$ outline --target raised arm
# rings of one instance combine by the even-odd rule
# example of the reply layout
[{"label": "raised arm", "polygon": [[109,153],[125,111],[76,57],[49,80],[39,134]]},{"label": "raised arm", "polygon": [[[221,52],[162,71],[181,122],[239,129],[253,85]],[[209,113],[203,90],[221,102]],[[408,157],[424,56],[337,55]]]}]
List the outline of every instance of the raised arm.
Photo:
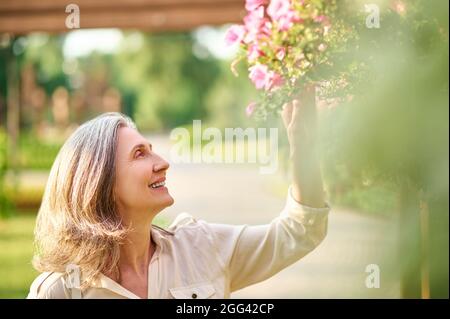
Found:
[{"label": "raised arm", "polygon": [[207,224],[209,231],[213,235],[218,255],[224,267],[230,287],[231,292],[267,279],[303,257],[319,245],[325,237],[327,232],[327,224],[329,208],[314,208],[302,205],[292,197],[292,185],[289,189],[285,207],[279,216],[272,220],[270,224],[257,226],[237,226],[221,224]]},{"label": "raised arm", "polygon": [[299,99],[295,99],[290,103],[285,104],[283,108],[282,115],[283,121],[286,128],[290,146],[290,158],[292,166],[293,175],[292,188],[292,195],[297,201],[305,205],[318,208],[325,207],[324,192],[319,162],[317,152],[317,119],[315,97],[315,87],[311,85],[305,88],[299,95]]},{"label": "raised arm", "polygon": [[293,173],[293,180],[289,189],[285,209],[270,224],[258,226],[236,226],[211,224],[212,231],[216,236],[216,242],[229,278],[230,290],[234,291],[266,279],[298,260],[314,249],[324,238],[327,232],[327,227],[329,207],[325,202],[321,174],[317,156],[316,143],[316,115],[314,87],[310,86],[299,95],[299,99],[285,105],[282,112],[282,117],[286,128],[290,146],[290,156]]}]

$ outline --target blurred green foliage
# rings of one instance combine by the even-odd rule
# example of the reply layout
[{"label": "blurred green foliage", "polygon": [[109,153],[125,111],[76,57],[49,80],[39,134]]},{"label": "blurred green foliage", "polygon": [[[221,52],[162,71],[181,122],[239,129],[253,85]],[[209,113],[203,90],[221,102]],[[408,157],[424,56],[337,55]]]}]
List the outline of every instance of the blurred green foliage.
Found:
[{"label": "blurred green foliage", "polygon": [[[32,34],[13,39],[10,46],[0,49],[1,55],[13,54],[18,61],[20,70],[31,64],[36,72],[36,83],[44,89],[49,98],[58,86],[66,88],[70,94],[80,91],[87,97],[93,83],[103,89],[111,87],[119,90],[122,98],[122,111],[134,119],[141,130],[163,130],[190,123],[195,119],[209,119],[213,122],[216,117],[214,112],[221,112],[219,121],[234,126],[245,121],[245,107],[255,92],[245,76],[235,78],[229,70],[229,61],[217,58],[198,42],[192,33],[169,33],[151,34],[124,31],[122,40],[116,52],[109,54],[94,51],[88,55],[67,58],[63,54],[65,35]],[[100,99],[88,99],[88,109],[82,120],[90,118],[101,111]],[[6,96],[6,67],[3,63],[6,59],[0,65],[0,98]],[[32,120],[27,109],[22,109],[22,125],[24,129],[31,128]],[[53,123],[50,97],[47,102],[46,121]],[[216,106],[223,105],[228,101],[225,108],[227,112]],[[239,94],[232,93],[238,87]],[[241,72],[246,73],[245,69],[241,67]]]},{"label": "blurred green foliage", "polygon": [[0,218],[8,216],[11,210],[10,203],[6,195],[5,188],[5,182],[4,178],[7,170],[7,162],[6,158],[7,154],[7,143],[6,145],[7,139],[6,133],[0,126]]},{"label": "blurred green foliage", "polygon": [[[353,83],[352,99],[345,99],[347,92],[342,95],[344,102],[329,111],[323,118],[322,142],[325,155],[325,174],[330,184],[344,191],[342,196],[347,199],[354,190],[361,191],[368,188],[377,189],[383,187],[396,197],[393,207],[398,212],[401,259],[405,277],[403,296],[420,297],[420,265],[424,259],[431,264],[430,280],[432,297],[448,297],[448,247],[449,121],[449,95],[448,1],[404,1],[405,11],[400,13],[381,6],[381,28],[370,29],[359,23],[359,37],[349,58],[364,65],[364,80]],[[423,205],[430,209],[426,212]],[[386,201],[392,201],[388,195]],[[425,215],[429,222],[424,222]]]},{"label": "blurred green foliage", "polygon": [[[111,81],[133,105],[128,107],[139,128],[144,131],[153,130],[161,130],[191,124],[193,119],[211,120],[215,124],[221,121],[229,125],[237,125],[244,120],[244,107],[253,91],[245,78],[233,78],[228,69],[228,61],[223,61],[209,54],[199,57],[194,54],[194,47],[200,46],[190,33],[146,35],[142,35],[142,47],[138,50],[124,50],[127,44],[137,33],[124,34],[123,49],[111,57]],[[228,110],[225,120],[223,120],[223,109],[217,106],[220,100],[224,105],[224,100],[229,102],[226,109]],[[240,87],[240,95],[232,93],[236,87]],[[216,116],[216,112],[222,112],[221,118]],[[207,51],[206,47],[199,50]]]},{"label": "blurred green foliage", "polygon": [[19,155],[20,153],[19,161],[20,162],[16,164],[18,169],[32,170],[49,170],[51,167],[57,155],[62,144],[55,142],[47,141],[36,138],[30,134],[21,134],[19,142]]}]

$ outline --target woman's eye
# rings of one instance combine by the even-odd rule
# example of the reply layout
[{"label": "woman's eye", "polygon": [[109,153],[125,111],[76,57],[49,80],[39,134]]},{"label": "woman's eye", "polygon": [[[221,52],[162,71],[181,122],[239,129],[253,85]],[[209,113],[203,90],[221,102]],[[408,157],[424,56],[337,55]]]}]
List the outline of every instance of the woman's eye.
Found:
[{"label": "woman's eye", "polygon": [[143,151],[137,150],[139,151],[136,151],[135,156],[136,158],[143,157],[141,156],[145,155]]}]

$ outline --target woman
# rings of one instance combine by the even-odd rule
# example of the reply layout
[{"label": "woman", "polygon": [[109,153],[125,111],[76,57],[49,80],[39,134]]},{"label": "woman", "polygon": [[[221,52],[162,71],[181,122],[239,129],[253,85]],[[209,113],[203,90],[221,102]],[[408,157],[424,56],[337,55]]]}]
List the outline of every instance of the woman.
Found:
[{"label": "woman", "polygon": [[131,120],[118,113],[106,113],[80,126],[66,142],[59,153],[51,170],[41,207],[38,214],[35,232],[37,249],[33,264],[42,273],[32,284],[28,298],[228,298],[231,292],[267,279],[313,250],[326,237],[328,209],[325,202],[319,166],[315,153],[314,114],[310,114],[315,103],[294,101],[284,106],[282,114],[289,138],[293,168],[293,180],[289,189],[285,209],[270,224],[259,226],[237,226],[207,223],[184,213],[178,216],[166,230],[152,225],[152,221],[157,214],[174,202],[165,185],[165,178],[169,165],[138,132]]}]

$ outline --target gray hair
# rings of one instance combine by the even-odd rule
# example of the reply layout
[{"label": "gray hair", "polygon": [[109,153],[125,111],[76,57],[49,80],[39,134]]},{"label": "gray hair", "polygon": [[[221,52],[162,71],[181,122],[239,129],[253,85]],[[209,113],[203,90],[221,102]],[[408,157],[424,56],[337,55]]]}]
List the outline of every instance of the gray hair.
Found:
[{"label": "gray hair", "polygon": [[63,145],[54,162],[51,170],[37,218],[35,230],[35,241],[36,251],[33,261],[34,267],[39,271],[49,271],[64,272],[66,267],[70,264],[75,264],[80,267],[86,280],[81,286],[87,286],[87,281],[94,279],[101,273],[115,277],[119,276],[118,263],[120,255],[120,246],[128,231],[123,225],[120,217],[117,212],[114,196],[115,170],[115,158],[117,146],[117,131],[121,127],[137,128],[131,119],[121,113],[105,113],[85,123],[76,129]]}]

